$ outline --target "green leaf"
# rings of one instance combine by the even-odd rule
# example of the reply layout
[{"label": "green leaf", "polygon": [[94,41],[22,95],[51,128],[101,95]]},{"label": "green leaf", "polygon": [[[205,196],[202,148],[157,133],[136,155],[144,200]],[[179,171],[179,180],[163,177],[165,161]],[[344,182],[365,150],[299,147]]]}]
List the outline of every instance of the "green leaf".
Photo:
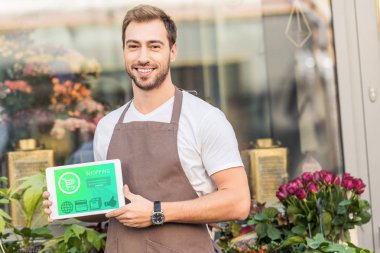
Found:
[{"label": "green leaf", "polygon": [[351,204],[351,201],[346,199],[344,200],[342,200],[339,204],[339,206],[346,206]]},{"label": "green leaf", "polygon": [[263,238],[263,237],[267,236],[267,225],[262,223],[260,223],[255,226],[255,230],[259,238]]},{"label": "green leaf", "polygon": [[13,219],[2,209],[0,209],[0,216],[4,217],[5,219],[9,220]]},{"label": "green leaf", "polygon": [[371,218],[371,214],[367,211],[361,211],[359,215],[361,219],[362,219],[361,224],[365,224],[369,222]]},{"label": "green leaf", "polygon": [[339,244],[332,244],[332,243],[328,245],[328,246],[324,248],[324,252],[328,252],[349,253],[356,253],[355,249],[345,246],[347,245]]},{"label": "green leaf", "polygon": [[264,221],[268,220],[268,216],[267,215],[263,213],[258,213],[260,214],[256,214],[254,217],[255,220],[258,221]]},{"label": "green leaf", "polygon": [[247,225],[254,225],[255,223],[256,222],[252,219],[250,219],[249,221],[248,219]]},{"label": "green leaf", "polygon": [[22,228],[21,230],[15,229],[14,230],[15,233],[24,237],[30,237],[31,235],[31,229],[26,227]]},{"label": "green leaf", "polygon": [[240,235],[240,234],[242,230],[242,226],[239,224],[234,222],[234,223],[231,224],[231,231],[233,236],[235,237],[239,235]]},{"label": "green leaf", "polygon": [[8,178],[3,176],[0,177],[0,182],[6,184],[7,186],[8,182]]},{"label": "green leaf", "polygon": [[305,243],[305,239],[303,237],[299,236],[293,236],[289,238],[288,238],[282,242],[282,243],[280,247],[281,249],[286,248],[292,245],[296,245],[300,244]]},{"label": "green leaf", "polygon": [[307,217],[307,221],[310,222],[313,220],[316,214],[317,213],[313,210],[312,210],[308,213]]},{"label": "green leaf", "polygon": [[362,209],[369,209],[370,207],[370,206],[369,202],[365,200],[361,200],[360,202],[359,200],[359,208]]},{"label": "green leaf", "polygon": [[84,234],[86,230],[85,229],[84,227],[79,225],[73,224],[71,227],[71,228],[73,232],[76,236],[76,237],[80,239],[80,235]]},{"label": "green leaf", "polygon": [[267,207],[269,208],[265,208],[263,212],[265,214],[270,218],[275,218],[279,213],[279,212],[276,208],[272,207]]},{"label": "green leaf", "polygon": [[3,234],[5,230],[5,227],[6,223],[3,217],[0,217],[0,234]]},{"label": "green leaf", "polygon": [[267,231],[268,237],[272,240],[276,240],[281,239],[281,231],[278,229],[272,226],[269,226],[268,230]]},{"label": "green leaf", "polygon": [[75,253],[79,252],[76,247],[73,247],[71,248],[66,252],[71,253]]},{"label": "green leaf", "polygon": [[17,193],[13,193],[11,196],[11,198],[17,200],[21,200],[22,197],[21,194]]},{"label": "green leaf", "polygon": [[322,214],[323,226],[324,231],[327,236],[330,233],[331,229],[332,218],[331,214],[327,212],[323,212]]},{"label": "green leaf", "polygon": [[42,201],[42,188],[40,187],[31,187],[27,189],[26,189],[22,197],[25,209],[29,217],[28,216],[28,220],[31,220],[34,214],[38,204],[41,199]]},{"label": "green leaf", "polygon": [[309,238],[306,238],[307,244],[311,249],[316,249],[320,247],[321,243],[320,241],[315,241]]},{"label": "green leaf", "polygon": [[333,225],[338,226],[343,225],[344,221],[344,218],[340,216],[336,216],[336,218],[335,216],[332,222]]},{"label": "green leaf", "polygon": [[92,229],[87,229],[86,237],[89,243],[92,244],[97,240],[98,234],[97,232]]},{"label": "green leaf", "polygon": [[305,232],[306,231],[306,227],[303,225],[298,225],[296,226],[291,229],[292,233],[299,235]]},{"label": "green leaf", "polygon": [[74,234],[71,228],[69,227],[70,228],[66,228],[64,234],[64,242],[67,243],[68,243],[69,239],[73,236],[74,236]]},{"label": "green leaf", "polygon": [[10,201],[8,199],[2,198],[4,199],[0,199],[0,204],[9,204]]},{"label": "green leaf", "polygon": [[286,211],[288,215],[290,215],[301,214],[302,212],[302,210],[294,206],[289,206]]},{"label": "green leaf", "polygon": [[45,227],[33,228],[31,231],[32,236],[47,238],[51,238],[52,237],[51,232],[48,228],[49,227],[43,226]]},{"label": "green leaf", "polygon": [[341,214],[342,215],[347,213],[347,208],[344,206],[338,206],[337,209],[337,214]]}]

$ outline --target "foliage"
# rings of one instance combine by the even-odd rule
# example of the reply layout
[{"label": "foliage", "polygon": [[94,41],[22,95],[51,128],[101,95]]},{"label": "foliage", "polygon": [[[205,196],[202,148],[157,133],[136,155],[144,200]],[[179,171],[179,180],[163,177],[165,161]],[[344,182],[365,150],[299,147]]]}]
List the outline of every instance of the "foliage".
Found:
[{"label": "foliage", "polygon": [[369,203],[365,200],[361,199],[360,195],[365,191],[365,185],[361,179],[355,178],[347,173],[340,178],[326,171],[320,171],[312,173],[305,173],[300,177],[287,184],[282,185],[276,194],[280,201],[280,205],[275,207],[265,207],[265,204],[253,203],[251,212],[246,222],[230,222],[225,225],[218,224],[221,235],[218,242],[224,253],[247,252],[276,252],[280,253],[317,252],[357,252],[368,253],[373,251],[360,248],[350,243],[349,230],[355,227],[369,222],[371,217]]},{"label": "foliage", "polygon": [[[46,222],[46,216],[42,211],[42,194],[45,189],[46,181],[45,175],[41,172],[32,176],[20,179],[20,183],[18,186],[9,188],[0,188],[0,204],[7,204],[14,203],[21,212],[25,225],[21,227],[12,224],[12,218],[2,209],[0,209],[0,238],[3,242],[5,252],[28,252],[34,249],[38,249],[44,252],[72,252],[80,253],[99,252],[105,249],[105,234],[76,224],[70,225],[65,225],[65,231],[63,235],[57,237],[53,237],[52,232]],[[1,177],[0,180],[4,186],[8,181],[6,177]],[[16,240],[12,239],[14,236]]]},{"label": "foliage", "polygon": [[[44,221],[42,222],[43,214],[39,209],[42,205],[42,194],[45,184],[46,184],[44,175],[41,173],[20,179],[20,183],[18,186],[7,188],[0,188],[1,196],[0,202],[3,204],[8,204],[13,203],[20,212],[23,219],[24,227],[19,227],[12,223],[12,219],[4,210],[0,209],[0,238],[7,239],[12,236],[13,236],[17,239],[10,242],[8,241],[4,245],[6,252],[16,252],[27,251],[32,247],[40,246],[42,249],[42,241],[52,238],[51,232]],[[2,177],[3,184],[6,185],[8,180],[4,177]]]},{"label": "foliage", "polygon": [[66,227],[64,234],[53,239],[47,242],[42,252],[69,253],[79,253],[98,252],[105,249],[105,239],[106,234],[97,232],[93,229],[91,229],[75,224],[71,225],[65,225]]}]

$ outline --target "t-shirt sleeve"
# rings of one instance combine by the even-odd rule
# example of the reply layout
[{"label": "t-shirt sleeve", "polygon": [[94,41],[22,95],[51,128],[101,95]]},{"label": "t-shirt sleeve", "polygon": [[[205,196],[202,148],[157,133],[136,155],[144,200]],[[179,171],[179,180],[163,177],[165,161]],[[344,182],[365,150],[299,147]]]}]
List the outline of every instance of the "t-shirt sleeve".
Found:
[{"label": "t-shirt sleeve", "polygon": [[98,127],[95,132],[93,142],[93,146],[94,160],[96,161],[100,161],[104,160],[102,152],[99,147],[99,134]]},{"label": "t-shirt sleeve", "polygon": [[215,108],[204,117],[201,122],[199,131],[199,135],[201,143],[201,155],[203,163],[208,174],[211,175],[222,170],[237,167],[243,166],[238,147],[238,145],[234,130],[222,111]]},{"label": "t-shirt sleeve", "polygon": [[97,161],[102,161],[106,160],[106,154],[108,149],[108,145],[107,141],[109,142],[109,140],[107,140],[108,136],[105,132],[106,131],[107,131],[104,126],[104,118],[99,121],[95,131],[93,142],[93,146],[94,160]]}]

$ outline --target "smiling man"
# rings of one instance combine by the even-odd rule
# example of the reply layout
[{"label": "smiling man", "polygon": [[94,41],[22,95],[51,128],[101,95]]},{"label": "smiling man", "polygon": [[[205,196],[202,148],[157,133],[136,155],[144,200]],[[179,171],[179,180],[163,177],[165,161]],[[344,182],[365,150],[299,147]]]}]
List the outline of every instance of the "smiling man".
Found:
[{"label": "smiling man", "polygon": [[[124,19],[122,29],[123,52],[126,71],[131,78],[134,97],[130,102],[105,116],[99,123],[96,130],[94,142],[94,152],[96,160],[120,159],[122,163],[124,187],[124,193],[129,203],[122,207],[107,214],[109,220],[106,253],[154,253],[210,253],[214,252],[208,231],[205,224],[228,220],[245,219],[249,213],[250,199],[246,174],[242,164],[234,131],[222,112],[200,99],[184,91],[180,91],[172,82],[170,72],[170,63],[176,59],[177,52],[175,23],[161,10],[153,6],[141,5],[128,11]],[[44,206],[49,206],[50,202],[46,201]]]}]

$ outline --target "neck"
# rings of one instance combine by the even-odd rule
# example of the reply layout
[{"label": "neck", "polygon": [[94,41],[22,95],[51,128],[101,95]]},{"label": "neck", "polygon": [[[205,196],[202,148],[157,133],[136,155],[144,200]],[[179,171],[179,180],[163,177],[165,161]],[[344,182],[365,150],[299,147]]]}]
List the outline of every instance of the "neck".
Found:
[{"label": "neck", "polygon": [[168,100],[174,96],[175,91],[175,87],[171,81],[166,82],[164,81],[158,88],[151,90],[147,91],[139,89],[138,87],[133,84],[132,85],[134,96],[133,102],[137,110],[142,114],[146,114],[152,111],[157,108]]}]

